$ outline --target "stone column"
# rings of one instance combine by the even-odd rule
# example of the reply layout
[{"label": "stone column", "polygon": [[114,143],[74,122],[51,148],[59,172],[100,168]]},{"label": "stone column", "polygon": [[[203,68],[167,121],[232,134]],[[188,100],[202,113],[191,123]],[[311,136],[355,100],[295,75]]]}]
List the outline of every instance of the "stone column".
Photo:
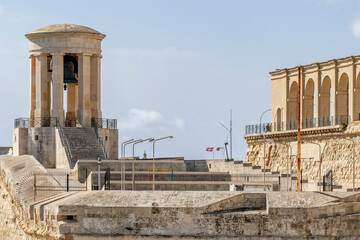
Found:
[{"label": "stone column", "polygon": [[76,122],[72,122],[75,121],[76,121],[77,105],[78,101],[78,91],[77,93],[78,88],[76,84],[68,84],[67,87],[67,107],[66,120],[71,120],[71,126],[76,126]]},{"label": "stone column", "polygon": [[352,61],[351,68],[349,76],[348,95],[348,107],[349,111],[348,114],[350,117],[349,122],[350,122],[354,121],[356,117],[355,114],[355,105],[354,101],[355,97],[355,91],[354,93],[355,87],[356,72],[355,69],[355,59],[356,58],[352,57]]},{"label": "stone column", "polygon": [[330,101],[331,101],[330,107],[331,111],[331,115],[334,116],[335,119],[338,114],[337,108],[338,102],[337,100],[338,80],[339,82],[338,75],[337,63],[334,59],[334,67],[332,71],[331,77],[330,75],[331,81],[331,97]]},{"label": "stone column", "polygon": [[79,78],[78,93],[78,105],[77,118],[81,124],[85,127],[90,127],[91,125],[91,120],[90,97],[90,54],[79,54],[78,57],[78,74]]},{"label": "stone column", "polygon": [[53,65],[52,70],[53,90],[52,93],[52,106],[51,117],[57,118],[60,122],[60,124],[64,125],[64,119],[63,98],[63,90],[64,68],[64,63],[63,58],[64,60],[64,54],[62,53],[53,53],[52,56]]},{"label": "stone column", "polygon": [[35,56],[31,55],[30,58],[30,110],[29,114],[30,122],[30,127],[33,127],[34,125],[33,119],[35,115],[36,103],[36,61]]},{"label": "stone column", "polygon": [[48,85],[49,81],[48,77],[47,60],[47,56],[45,55],[37,55],[39,56],[35,56],[36,66],[36,84],[36,105],[35,114],[34,114],[36,118],[45,118],[50,116],[50,105],[48,101]]},{"label": "stone column", "polygon": [[313,112],[314,116],[313,117],[317,120],[316,122],[318,123],[318,120],[320,116],[319,110],[320,108],[320,103],[319,99],[320,95],[321,79],[320,66],[321,65],[317,64],[317,72],[316,77],[314,80],[314,114]]},{"label": "stone column", "polygon": [[91,58],[91,72],[90,79],[91,83],[90,88],[91,93],[90,100],[91,112],[91,116],[95,118],[101,118],[100,96],[100,85],[101,87],[100,80],[101,77],[100,72],[100,67],[101,55],[93,55]]}]

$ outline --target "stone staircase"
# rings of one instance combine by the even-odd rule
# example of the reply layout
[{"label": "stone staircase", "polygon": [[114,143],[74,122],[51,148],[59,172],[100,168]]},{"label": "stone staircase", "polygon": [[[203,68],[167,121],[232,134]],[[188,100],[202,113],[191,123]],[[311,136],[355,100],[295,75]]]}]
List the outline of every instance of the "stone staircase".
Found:
[{"label": "stone staircase", "polygon": [[72,157],[71,162],[71,167],[73,167],[77,161],[77,160],[82,159],[96,159],[100,157],[101,159],[105,159],[105,155],[102,147],[98,140],[97,136],[96,136],[94,128],[88,127],[83,128],[69,127],[64,127],[63,130],[64,135],[67,139],[69,144],[69,148]]}]

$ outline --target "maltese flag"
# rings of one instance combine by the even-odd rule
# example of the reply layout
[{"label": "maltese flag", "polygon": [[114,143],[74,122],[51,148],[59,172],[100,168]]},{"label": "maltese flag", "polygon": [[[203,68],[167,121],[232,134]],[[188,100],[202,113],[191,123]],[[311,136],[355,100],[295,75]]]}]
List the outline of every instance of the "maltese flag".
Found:
[{"label": "maltese flag", "polygon": [[214,148],[215,147],[209,147],[205,149],[207,150],[205,151],[212,152],[213,152]]},{"label": "maltese flag", "polygon": [[217,146],[216,151],[219,151],[223,149],[223,147],[218,147]]}]

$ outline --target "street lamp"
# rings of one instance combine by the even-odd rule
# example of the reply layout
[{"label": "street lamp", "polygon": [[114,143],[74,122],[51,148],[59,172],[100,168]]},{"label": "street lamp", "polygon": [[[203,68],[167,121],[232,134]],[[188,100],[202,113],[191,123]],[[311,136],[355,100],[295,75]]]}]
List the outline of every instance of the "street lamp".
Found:
[{"label": "street lamp", "polygon": [[98,166],[98,190],[100,190],[100,172],[101,158],[98,158],[97,162]]},{"label": "street lamp", "polygon": [[143,142],[153,140],[153,138],[149,138],[144,140],[141,139],[134,142],[133,143],[133,151],[132,166],[132,189],[134,192],[135,188],[135,181],[134,162],[135,162],[134,153],[135,145]]},{"label": "street lamp", "polygon": [[125,153],[126,147],[126,145],[131,144],[140,140],[142,139],[138,139],[136,140],[132,140],[130,141],[129,139],[129,142],[124,143],[123,151],[125,152],[123,153],[124,159],[124,182],[121,183],[124,184],[120,187],[124,190],[126,190],[125,179],[126,181],[125,177],[126,179],[125,169],[126,171],[126,165],[125,161],[126,157],[126,151]]},{"label": "street lamp", "polygon": [[155,142],[158,141],[163,140],[168,138],[172,139],[174,137],[172,136],[168,136],[166,137],[155,139],[150,140],[151,143],[152,141],[153,145],[153,170],[152,168],[153,176],[153,182],[152,186],[153,192],[155,189]]},{"label": "street lamp", "polygon": [[355,144],[354,140],[346,138],[347,139],[343,139],[346,140],[351,141],[353,145],[353,149],[352,153],[353,157],[353,188],[352,186],[354,192],[355,190]]},{"label": "street lamp", "polygon": [[266,110],[261,114],[260,119],[260,124],[259,129],[260,127],[259,131],[260,129],[259,133],[261,133],[261,124],[263,115],[267,112],[271,111],[271,109],[268,109]]},{"label": "street lamp", "polygon": [[128,144],[134,140],[135,139],[131,139],[127,141],[126,141],[121,144],[121,159],[120,157],[121,161],[121,190],[126,190],[124,189],[125,173],[125,145]]}]

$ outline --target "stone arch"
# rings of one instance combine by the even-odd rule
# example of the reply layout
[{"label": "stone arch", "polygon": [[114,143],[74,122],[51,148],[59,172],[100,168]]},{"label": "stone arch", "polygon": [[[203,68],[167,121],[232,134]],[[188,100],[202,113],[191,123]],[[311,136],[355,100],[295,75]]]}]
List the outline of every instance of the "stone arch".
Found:
[{"label": "stone arch", "polygon": [[320,110],[319,117],[322,118],[322,119],[330,117],[330,113],[331,97],[331,80],[329,76],[325,76],[323,80],[322,81],[319,101],[320,103],[319,112]]},{"label": "stone arch", "polygon": [[341,116],[347,117],[349,113],[348,97],[349,95],[349,78],[347,74],[345,73],[343,73],[340,77],[338,85],[337,96],[336,94],[337,107],[337,111],[336,115]]},{"label": "stone arch", "polygon": [[360,72],[359,72],[356,79],[356,83],[354,91],[354,120],[360,120]]},{"label": "stone arch", "polygon": [[289,121],[293,121],[297,119],[297,110],[298,92],[298,86],[297,82],[293,81],[290,87],[289,94],[289,96],[287,104],[287,120]]},{"label": "stone arch", "polygon": [[303,119],[308,120],[313,119],[314,115],[314,88],[315,84],[313,79],[310,78],[307,82],[305,87],[303,103]]}]

